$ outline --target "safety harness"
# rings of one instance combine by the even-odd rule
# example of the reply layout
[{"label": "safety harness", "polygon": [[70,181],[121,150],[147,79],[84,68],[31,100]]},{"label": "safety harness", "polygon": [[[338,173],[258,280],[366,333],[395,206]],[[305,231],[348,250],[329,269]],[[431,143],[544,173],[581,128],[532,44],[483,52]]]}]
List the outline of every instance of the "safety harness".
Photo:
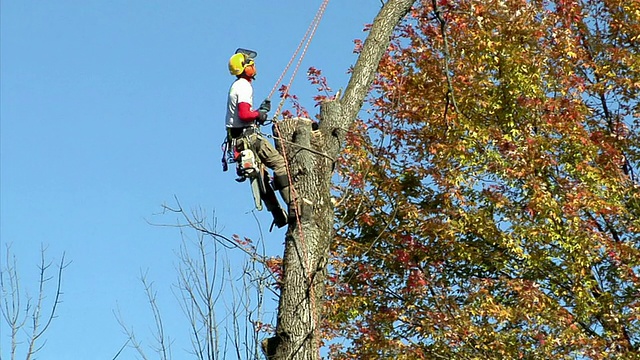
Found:
[{"label": "safety harness", "polygon": [[237,163],[236,169],[238,177],[236,181],[241,182],[251,175],[252,171],[257,171],[256,156],[257,151],[256,146],[258,140],[261,133],[257,125],[252,125],[241,128],[227,128],[227,135],[222,145],[222,165],[223,171],[228,171],[228,163]]}]

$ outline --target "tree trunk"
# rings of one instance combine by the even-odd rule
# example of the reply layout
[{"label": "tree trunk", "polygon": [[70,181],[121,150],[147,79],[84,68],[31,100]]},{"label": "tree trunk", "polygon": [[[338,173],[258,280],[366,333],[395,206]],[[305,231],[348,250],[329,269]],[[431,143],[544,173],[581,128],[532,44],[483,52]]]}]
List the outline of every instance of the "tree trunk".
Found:
[{"label": "tree trunk", "polygon": [[263,341],[263,350],[269,360],[316,360],[320,358],[319,350],[321,317],[328,250],[334,234],[333,225],[334,214],[330,191],[334,165],[344,141],[345,134],[354,122],[372,83],[379,63],[389,44],[394,28],[408,12],[415,0],[389,0],[383,6],[373,23],[344,94],[341,98],[323,103],[320,109],[320,129],[312,132],[312,122],[307,119],[288,119],[277,124],[274,128],[274,135],[279,138],[276,144],[287,160],[291,178],[293,204],[296,209],[296,220],[290,223],[286,236],[283,263],[283,275],[276,330],[276,336]]}]

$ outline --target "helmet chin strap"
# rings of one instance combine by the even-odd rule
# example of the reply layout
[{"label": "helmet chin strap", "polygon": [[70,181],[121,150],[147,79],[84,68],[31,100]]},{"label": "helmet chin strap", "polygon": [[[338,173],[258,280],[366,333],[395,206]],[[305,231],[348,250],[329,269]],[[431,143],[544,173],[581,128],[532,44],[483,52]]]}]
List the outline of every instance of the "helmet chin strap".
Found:
[{"label": "helmet chin strap", "polygon": [[236,77],[241,78],[243,78],[249,80],[247,81],[251,81],[255,80],[255,75],[251,76],[248,75],[244,72]]}]

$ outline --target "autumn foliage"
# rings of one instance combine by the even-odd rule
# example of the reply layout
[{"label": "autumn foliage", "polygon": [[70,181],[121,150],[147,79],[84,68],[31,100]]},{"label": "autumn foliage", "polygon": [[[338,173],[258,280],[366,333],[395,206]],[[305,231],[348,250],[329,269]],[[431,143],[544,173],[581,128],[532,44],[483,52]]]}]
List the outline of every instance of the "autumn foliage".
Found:
[{"label": "autumn foliage", "polygon": [[455,1],[418,1],[410,16],[400,27],[382,63],[369,100],[369,112],[347,136],[348,143],[338,167],[342,179],[335,190],[338,220],[329,271],[325,329],[334,358],[385,359],[638,359],[640,355],[640,2],[617,0],[574,0],[540,1],[513,0]]}]

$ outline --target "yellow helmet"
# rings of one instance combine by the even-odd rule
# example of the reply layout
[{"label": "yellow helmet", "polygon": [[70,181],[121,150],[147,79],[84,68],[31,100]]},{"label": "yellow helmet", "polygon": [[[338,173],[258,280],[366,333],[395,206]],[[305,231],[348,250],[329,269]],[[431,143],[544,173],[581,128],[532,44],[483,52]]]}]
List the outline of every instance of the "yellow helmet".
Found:
[{"label": "yellow helmet", "polygon": [[229,70],[230,74],[236,76],[241,75],[244,71],[249,76],[255,76],[256,72],[253,58],[257,55],[256,52],[248,50],[242,49],[238,49],[234,55],[230,58],[229,63]]}]

